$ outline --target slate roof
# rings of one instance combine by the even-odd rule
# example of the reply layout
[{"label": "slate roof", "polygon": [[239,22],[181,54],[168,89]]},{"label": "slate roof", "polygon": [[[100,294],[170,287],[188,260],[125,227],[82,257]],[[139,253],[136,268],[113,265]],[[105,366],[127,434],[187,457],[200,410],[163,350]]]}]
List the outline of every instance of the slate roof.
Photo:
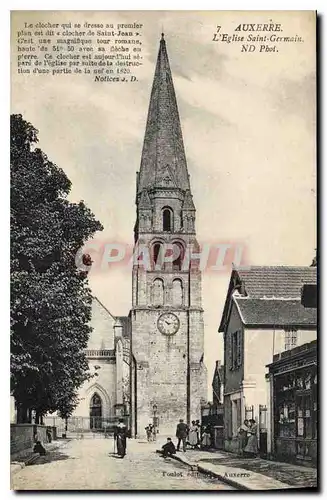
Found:
[{"label": "slate roof", "polygon": [[[314,321],[310,315],[316,315],[316,312],[306,312],[304,320],[301,315],[302,311],[301,304],[289,304],[289,313],[284,312],[287,306],[279,303],[278,299],[293,299],[300,302],[303,284],[317,284],[317,267],[302,266],[252,266],[246,270],[234,269],[232,272],[221,321],[218,332],[224,332],[229,318],[233,295],[236,295],[236,289],[241,296],[253,299],[274,298],[273,303],[277,306],[276,313],[286,325],[287,316],[290,321],[293,317],[300,321]],[[257,313],[248,311],[254,311],[255,303],[248,302],[247,309],[244,313],[251,314],[251,321],[263,321],[263,314],[267,314],[268,321],[274,309],[274,305],[269,305],[265,306],[265,312],[260,313],[265,305],[261,304]],[[257,314],[257,319],[252,315]]]},{"label": "slate roof", "polygon": [[288,326],[301,327],[316,327],[317,323],[317,308],[307,308],[302,305],[300,300],[267,299],[248,298],[244,298],[234,295],[233,299],[236,304],[244,325],[257,327],[262,326],[268,327],[279,326],[284,327]]},{"label": "slate roof", "polygon": [[313,267],[300,267],[278,266],[251,266],[250,270],[238,270],[237,272],[241,281],[244,283],[246,295],[252,297],[300,298],[303,284],[315,284],[317,281],[317,268]]}]

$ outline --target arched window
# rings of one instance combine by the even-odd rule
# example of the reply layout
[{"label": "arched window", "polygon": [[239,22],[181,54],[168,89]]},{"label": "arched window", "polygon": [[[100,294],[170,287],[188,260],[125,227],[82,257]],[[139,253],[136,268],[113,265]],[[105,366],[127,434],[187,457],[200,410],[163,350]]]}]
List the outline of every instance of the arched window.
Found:
[{"label": "arched window", "polygon": [[100,396],[96,393],[95,392],[90,401],[90,429],[100,429],[102,426],[102,401]]},{"label": "arched window", "polygon": [[168,232],[172,231],[173,229],[173,213],[171,209],[167,207],[165,208],[164,208],[162,213],[163,223],[163,231]]},{"label": "arched window", "polygon": [[181,279],[174,279],[173,282],[173,305],[183,305],[183,284]]},{"label": "arched window", "polygon": [[173,250],[175,258],[174,257],[173,266],[173,270],[182,270],[182,268],[185,252],[184,253],[184,248],[182,244],[178,242],[174,242],[176,243],[173,243]]},{"label": "arched window", "polygon": [[161,278],[157,278],[153,281],[151,291],[151,301],[152,305],[159,306],[164,305],[164,283],[162,279]]}]

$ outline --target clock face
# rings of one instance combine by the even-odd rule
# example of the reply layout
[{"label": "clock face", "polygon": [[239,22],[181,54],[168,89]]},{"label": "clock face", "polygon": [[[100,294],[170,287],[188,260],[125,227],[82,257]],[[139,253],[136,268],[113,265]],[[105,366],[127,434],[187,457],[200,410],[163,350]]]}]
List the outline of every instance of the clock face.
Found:
[{"label": "clock face", "polygon": [[178,318],[175,314],[171,313],[163,313],[158,319],[158,328],[161,333],[167,335],[173,335],[178,331],[180,323]]}]

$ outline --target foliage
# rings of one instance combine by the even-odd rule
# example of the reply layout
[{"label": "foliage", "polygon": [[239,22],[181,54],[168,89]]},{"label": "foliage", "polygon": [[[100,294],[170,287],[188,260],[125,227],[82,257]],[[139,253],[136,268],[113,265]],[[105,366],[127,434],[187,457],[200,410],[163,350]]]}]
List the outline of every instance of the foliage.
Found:
[{"label": "foliage", "polygon": [[28,409],[35,409],[38,415],[57,410],[69,415],[77,404],[76,395],[78,388],[88,376],[88,364],[84,353],[90,332],[91,296],[86,273],[80,273],[75,264],[75,256],[86,240],[102,227],[82,201],[76,204],[68,201],[67,197],[71,188],[71,183],[62,169],[52,163],[42,151],[35,146],[38,141],[36,129],[19,115],[11,115],[11,336],[11,389],[17,403]]}]

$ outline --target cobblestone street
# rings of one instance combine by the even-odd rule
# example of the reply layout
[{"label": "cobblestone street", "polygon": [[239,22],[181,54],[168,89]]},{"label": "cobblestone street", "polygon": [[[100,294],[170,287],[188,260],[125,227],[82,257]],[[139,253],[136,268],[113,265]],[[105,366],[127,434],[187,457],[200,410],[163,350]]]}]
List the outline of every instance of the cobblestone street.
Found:
[{"label": "cobblestone street", "polygon": [[81,440],[71,440],[62,448],[51,452],[44,457],[38,457],[34,464],[25,467],[12,475],[11,480],[11,488],[17,490],[146,490],[229,490],[234,489],[223,483],[192,471],[174,460],[161,458],[155,451],[162,444],[160,439],[157,443],[149,443],[139,440],[128,440],[127,454],[124,459],[117,458],[113,453],[113,439],[93,438]]}]

